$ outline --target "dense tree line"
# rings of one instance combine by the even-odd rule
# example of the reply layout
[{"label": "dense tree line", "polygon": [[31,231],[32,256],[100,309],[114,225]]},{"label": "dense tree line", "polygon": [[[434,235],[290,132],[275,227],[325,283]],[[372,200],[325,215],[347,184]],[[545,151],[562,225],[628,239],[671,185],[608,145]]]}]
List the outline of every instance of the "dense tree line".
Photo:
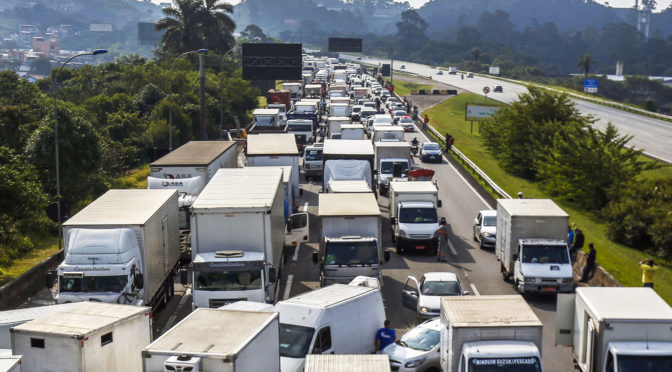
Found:
[{"label": "dense tree line", "polygon": [[672,257],[672,215],[669,208],[672,197],[672,184],[670,180],[644,181],[640,174],[645,170],[657,168],[658,163],[644,159],[641,151],[627,146],[632,137],[620,135],[610,123],[603,132],[592,126],[594,119],[580,114],[566,95],[534,87],[528,87],[529,92],[520,96],[519,100],[508,106],[502,107],[484,126],[482,134],[483,143],[502,168],[511,173],[537,182],[540,187],[554,197],[571,202],[577,206],[609,221],[608,234],[613,239],[639,249],[648,250],[663,256]]}]

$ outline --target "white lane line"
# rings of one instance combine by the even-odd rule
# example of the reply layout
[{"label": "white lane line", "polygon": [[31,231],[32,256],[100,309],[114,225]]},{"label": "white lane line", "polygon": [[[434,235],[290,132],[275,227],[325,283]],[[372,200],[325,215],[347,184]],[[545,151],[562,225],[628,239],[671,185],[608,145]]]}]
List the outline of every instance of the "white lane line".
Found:
[{"label": "white lane line", "polygon": [[480,296],[480,294],[476,287],[474,283],[470,283],[470,286],[473,291],[473,292],[476,296]]},{"label": "white lane line", "polygon": [[303,212],[307,212],[308,206],[309,203],[307,202],[305,202],[303,206]]},{"label": "white lane line", "polygon": [[[472,191],[482,202],[485,206],[491,209],[493,208],[474,188],[454,166],[449,162],[447,158],[446,157],[446,162],[464,182]],[[433,140],[429,139],[422,131],[420,131],[418,127],[418,131],[425,140],[430,142]],[[444,154],[443,157],[445,158],[447,155]]]},{"label": "white lane line", "polygon": [[292,258],[293,261],[297,261],[298,259],[298,255],[300,248],[301,242],[298,242],[294,251]]},{"label": "white lane line", "polygon": [[449,238],[448,241],[448,245],[451,252],[454,256],[457,256],[457,253],[451,241],[450,240]]},{"label": "white lane line", "polygon": [[286,286],[283,297],[283,300],[285,300],[289,298],[290,293],[293,279],[294,275],[293,274],[289,274],[287,279]]},{"label": "white lane line", "polygon": [[187,288],[180,301],[175,311],[169,318],[162,331],[162,333],[164,333],[173,326],[176,320],[179,311],[186,302],[187,298],[190,296],[191,292],[191,288]]}]

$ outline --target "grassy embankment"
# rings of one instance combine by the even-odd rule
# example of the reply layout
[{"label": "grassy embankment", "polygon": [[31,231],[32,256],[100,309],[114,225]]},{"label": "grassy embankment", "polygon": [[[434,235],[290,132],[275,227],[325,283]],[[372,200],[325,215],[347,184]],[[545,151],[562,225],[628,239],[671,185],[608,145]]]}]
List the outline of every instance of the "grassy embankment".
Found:
[{"label": "grassy embankment", "polygon": [[[478,127],[478,123],[474,123],[474,131],[470,134],[470,123],[464,120],[465,103],[485,103],[484,97],[470,93],[462,93],[428,110],[432,125],[442,133],[449,132],[455,137],[455,146],[488,175],[495,182],[509,194],[514,195],[520,190],[528,198],[551,198],[546,193],[538,189],[535,183],[525,179],[511,175],[500,168],[495,158],[489,154],[482,144]],[[597,262],[620,282],[625,286],[641,286],[641,271],[637,261],[651,256],[643,252],[609,240],[606,236],[607,224],[596,215],[580,209],[577,205],[568,202],[556,201],[570,216],[570,222],[580,227],[586,236],[586,248],[589,242],[594,242],[597,250]],[[653,257],[661,266],[656,275],[656,290],[667,302],[672,304],[672,263]],[[644,172],[641,177],[648,179],[672,178],[672,166],[667,166],[663,168]],[[491,99],[487,103],[495,103]]]}]

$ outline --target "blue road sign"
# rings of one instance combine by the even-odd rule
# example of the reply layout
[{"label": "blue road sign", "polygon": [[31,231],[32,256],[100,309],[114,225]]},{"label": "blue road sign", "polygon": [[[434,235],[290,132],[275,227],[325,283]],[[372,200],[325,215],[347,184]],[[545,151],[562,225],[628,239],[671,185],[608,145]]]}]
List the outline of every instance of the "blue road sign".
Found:
[{"label": "blue road sign", "polygon": [[585,79],[584,82],[584,92],[587,93],[597,93],[598,89],[598,79]]}]

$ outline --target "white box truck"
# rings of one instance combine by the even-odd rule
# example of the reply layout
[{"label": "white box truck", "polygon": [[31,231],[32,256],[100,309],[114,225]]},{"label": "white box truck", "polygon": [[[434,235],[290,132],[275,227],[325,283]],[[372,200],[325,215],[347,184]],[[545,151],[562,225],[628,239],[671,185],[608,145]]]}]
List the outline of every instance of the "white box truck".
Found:
[{"label": "white box truck", "polygon": [[189,215],[189,208],[200,192],[219,168],[234,168],[238,166],[238,155],[236,141],[190,141],[150,164],[150,173],[147,179],[148,189],[178,189],[179,216],[180,228],[184,234],[188,233],[190,220]]},{"label": "white box truck", "polygon": [[441,298],[441,336],[440,347],[442,372],[474,371],[503,372],[514,371],[541,371],[542,324],[530,307],[520,295],[498,295],[493,296],[450,296]]},{"label": "white box truck", "polygon": [[389,125],[385,123],[381,125],[375,123],[373,127],[373,132],[371,136],[372,142],[376,142],[380,141],[387,142],[404,142],[404,129],[402,126],[394,125]]},{"label": "white box truck", "polygon": [[340,129],[341,131],[341,139],[354,140],[361,140],[366,139],[365,129],[362,124],[342,124]]},{"label": "white box truck", "polygon": [[247,145],[246,154],[248,167],[265,166],[292,166],[292,188],[293,196],[297,198],[300,194],[299,175],[299,154],[294,135],[289,133],[268,133],[266,134],[250,135],[247,139]]},{"label": "white box truck", "polygon": [[534,292],[544,293],[573,292],[573,275],[567,243],[567,231],[569,224],[569,215],[549,199],[499,199],[497,204],[496,253],[501,264],[500,269],[506,282],[512,277],[517,290],[521,293]]},{"label": "white box truck", "polygon": [[351,123],[349,117],[335,116],[331,116],[327,118],[327,126],[328,132],[326,133],[330,136],[337,133],[341,134],[341,128],[343,125],[347,125]]},{"label": "white box truck", "polygon": [[367,140],[325,140],[323,148],[323,191],[327,189],[328,182],[331,180],[363,180],[367,182],[369,186],[373,188],[374,151],[372,143]]},{"label": "white box truck", "polygon": [[164,190],[130,189],[108,191],[68,220],[63,225],[65,260],[56,268],[58,286],[53,298],[56,303],[87,301],[96,301],[156,307],[166,304],[174,292],[174,279],[179,269],[180,243],[178,223],[178,190]]},{"label": "white box truck", "polygon": [[280,372],[278,314],[271,312],[244,311],[213,309],[197,309],[142,350],[142,370],[146,372],[168,371],[221,372],[259,372],[263,371]]},{"label": "white box truck", "polygon": [[0,358],[0,371],[5,372],[22,372],[21,361],[22,357],[19,355],[2,355]]},{"label": "white box truck", "polygon": [[306,358],[305,372],[391,372],[389,358],[387,354],[375,354],[373,355],[307,355]]},{"label": "white box truck", "polygon": [[282,261],[285,225],[283,209],[284,198],[282,184],[282,172],[280,168],[270,169],[266,167],[249,167],[236,169],[220,169],[201,193],[192,207],[192,262],[193,280],[192,294],[194,306],[216,308],[237,300],[246,300],[271,303],[276,301],[279,287],[277,280]]},{"label": "white box truck", "polygon": [[584,372],[621,372],[632,371],[653,372],[672,371],[672,309],[652,288],[600,287],[578,287],[575,294],[558,294],[556,316],[556,344],[572,346],[572,354],[577,368]]},{"label": "white box truck", "polygon": [[139,371],[142,367],[141,350],[152,341],[152,321],[151,308],[94,302],[80,302],[62,312],[58,312],[42,317],[12,328],[12,353],[22,356],[22,372],[50,371],[69,372]]},{"label": "white box truck", "polygon": [[439,227],[438,209],[443,205],[438,198],[438,189],[433,181],[391,181],[389,185],[389,211],[393,240],[396,244],[398,254],[410,249],[429,251],[434,255],[438,247],[438,239],[436,232]]},{"label": "white box truck", "polygon": [[58,304],[45,306],[41,306],[29,308],[23,308],[11,310],[0,311],[0,355],[6,354],[11,355],[11,338],[10,329],[14,327],[35,319],[57,312],[62,312],[69,307],[73,306],[77,306],[76,303],[70,303],[66,304]]},{"label": "white box truck", "polygon": [[277,303],[273,309],[280,315],[280,359],[282,372],[303,372],[306,354],[372,354],[375,350],[374,335],[386,318],[382,296],[379,289],[343,284],[333,284],[333,285],[308,292]]},{"label": "white box truck", "polygon": [[318,216],[321,222],[321,236],[319,252],[313,252],[313,262],[320,265],[320,282],[322,286],[333,283],[347,283],[357,276],[364,276],[377,277],[382,284],[382,272],[383,258],[388,262],[390,254],[388,250],[383,253],[381,237],[381,213],[375,197],[372,193],[325,193],[319,195],[319,203]]},{"label": "white box truck", "polygon": [[413,165],[411,150],[411,145],[407,142],[374,142],[375,162],[375,176],[377,183],[378,191],[380,195],[387,195],[389,187],[389,182],[394,178],[402,178],[407,177],[409,171]]}]

